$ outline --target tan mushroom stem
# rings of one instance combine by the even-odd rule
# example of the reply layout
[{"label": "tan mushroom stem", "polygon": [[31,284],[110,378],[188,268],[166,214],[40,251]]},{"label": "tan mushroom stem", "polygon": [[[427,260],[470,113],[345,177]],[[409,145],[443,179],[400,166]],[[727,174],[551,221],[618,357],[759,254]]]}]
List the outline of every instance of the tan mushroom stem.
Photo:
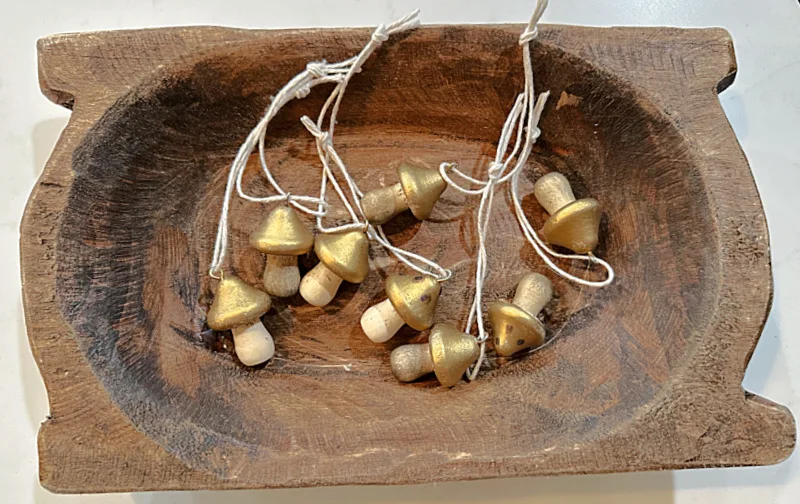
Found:
[{"label": "tan mushroom stem", "polygon": [[297,256],[291,255],[276,255],[268,254],[266,266],[264,271],[263,280],[264,287],[268,294],[278,297],[290,297],[297,293],[301,279],[299,270]]},{"label": "tan mushroom stem", "polygon": [[534,317],[537,317],[546,304],[552,299],[552,283],[549,279],[538,273],[533,273],[525,276],[518,284],[512,303],[526,311]]},{"label": "tan mushroom stem", "polygon": [[237,356],[242,363],[247,366],[253,366],[258,365],[267,361],[273,357],[275,352],[274,339],[260,320],[249,326],[239,326],[232,328],[235,351]]},{"label": "tan mushroom stem", "polygon": [[390,356],[390,360],[392,372],[396,379],[402,382],[409,382],[414,381],[421,377],[434,371],[434,363],[431,356],[429,344],[426,343],[422,344],[411,344],[403,345],[394,349]]},{"label": "tan mushroom stem", "polygon": [[541,177],[534,185],[534,194],[538,202],[544,207],[548,214],[552,215],[562,208],[575,201],[576,199],[570,184],[566,177],[560,173],[556,172],[551,172]]},{"label": "tan mushroom stem", "polygon": [[387,222],[397,215],[410,208],[404,192],[400,183],[390,186],[370,191],[365,194],[361,201],[361,205],[367,220],[374,225],[381,225]]},{"label": "tan mushroom stem", "polygon": [[391,339],[405,323],[403,319],[392,304],[390,299],[387,299],[366,310],[362,316],[361,321],[361,325],[363,330],[370,340],[376,343],[383,343]]},{"label": "tan mushroom stem", "polygon": [[300,294],[309,304],[319,307],[325,306],[330,303],[338,291],[343,279],[334,273],[321,262],[305,275],[300,283],[299,290]]}]

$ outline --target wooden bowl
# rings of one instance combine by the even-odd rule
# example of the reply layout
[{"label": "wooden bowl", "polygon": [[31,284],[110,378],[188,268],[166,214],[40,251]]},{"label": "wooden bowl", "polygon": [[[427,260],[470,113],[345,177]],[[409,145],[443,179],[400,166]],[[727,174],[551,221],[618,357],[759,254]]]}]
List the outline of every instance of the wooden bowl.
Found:
[{"label": "wooden bowl", "polygon": [[[236,151],[275,91],[313,59],[339,60],[356,53],[370,34],[368,30],[245,31],[216,28],[181,28],[50,37],[39,43],[42,90],[74,113],[30,199],[22,226],[24,296],[29,338],[50,394],[51,414],[40,431],[41,480],[51,490],[69,492],[409,483],[509,476],[620,471],[776,463],[795,447],[795,424],[789,410],[742,390],[741,379],[768,312],[772,289],[766,222],[750,171],[715,95],[733,80],[735,65],[730,38],[724,30],[545,27],[533,48],[537,91],[552,90],[541,126],[543,133],[522,180],[525,210],[539,227],[546,217],[532,195],[533,180],[551,170],[566,174],[578,197],[595,196],[605,208],[598,253],[616,268],[618,280],[606,290],[591,290],[567,283],[547,270],[522,237],[505,187],[496,199],[489,242],[490,272],[485,298],[507,299],[523,273],[538,270],[554,280],[556,297],[543,316],[554,344],[535,354],[494,364],[479,380],[446,390],[429,381],[403,386],[390,375],[388,357],[394,345],[426,338],[407,330],[386,345],[371,344],[359,329],[359,315],[382,298],[385,274],[403,269],[377,246],[371,249],[372,273],[362,285],[345,285],[331,305],[319,310],[295,298],[278,301],[264,320],[277,341],[277,358],[261,368],[245,368],[235,360],[229,334],[215,334],[204,324],[215,282],[206,275],[227,171]],[[518,26],[427,27],[387,42],[349,87],[337,130],[337,147],[365,191],[396,182],[392,163],[412,157],[432,165],[451,160],[482,178],[506,114],[523,82]],[[448,189],[428,222],[403,216],[385,227],[392,241],[433,258],[455,271],[442,293],[436,320],[464,325],[473,286],[475,200]],[[269,160],[284,188],[296,194],[315,193],[320,171],[311,136],[298,124],[301,114],[316,114],[329,89],[317,89],[306,99],[293,102],[269,128]],[[265,258],[248,246],[247,237],[271,208],[235,200],[231,212],[230,270],[257,286]],[[246,189],[257,194],[268,191],[254,161],[245,175]],[[300,260],[303,271],[314,265],[313,254]]]}]

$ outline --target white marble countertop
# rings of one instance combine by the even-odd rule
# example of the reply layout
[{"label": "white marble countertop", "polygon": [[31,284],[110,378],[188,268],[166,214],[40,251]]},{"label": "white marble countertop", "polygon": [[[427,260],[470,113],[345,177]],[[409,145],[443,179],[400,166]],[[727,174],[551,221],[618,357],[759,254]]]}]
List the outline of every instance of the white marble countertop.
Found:
[{"label": "white marble countertop", "polygon": [[[271,502],[426,503],[621,503],[796,503],[800,494],[800,462],[797,455],[775,467],[552,478],[500,480],[401,487],[352,487],[270,491],[156,493],[89,496],[55,496],[40,488],[37,477],[36,431],[48,412],[44,388],[29,349],[23,323],[19,282],[18,226],[26,200],[69,114],[53,104],[40,95],[37,79],[35,41],[42,36],[62,32],[176,25],[211,24],[250,27],[370,26],[391,20],[419,6],[424,23],[525,22],[530,14],[533,0],[291,0],[32,0],[9,3],[0,17],[0,148],[2,159],[0,174],[0,234],[3,244],[0,277],[8,279],[8,289],[1,292],[0,317],[9,331],[5,338],[10,344],[0,356],[0,424],[3,432],[0,479],[4,502],[37,503],[237,504]],[[796,202],[800,183],[800,5],[797,0],[552,0],[543,22],[602,26],[619,25],[721,26],[733,35],[739,68],[735,83],[721,95],[721,101],[750,162],[763,200],[770,228],[775,285],[774,307],[746,375],[744,387],[800,412],[800,367],[790,364],[800,360],[800,288],[800,228]]]}]

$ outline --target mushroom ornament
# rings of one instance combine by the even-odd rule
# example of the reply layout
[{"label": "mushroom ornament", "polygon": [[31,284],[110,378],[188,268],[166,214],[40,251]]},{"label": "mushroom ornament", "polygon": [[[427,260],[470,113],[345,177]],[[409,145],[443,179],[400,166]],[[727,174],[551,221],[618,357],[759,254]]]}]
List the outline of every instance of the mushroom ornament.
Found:
[{"label": "mushroom ornament", "polygon": [[495,301],[488,306],[488,318],[493,331],[495,350],[499,356],[507,357],[523,350],[540,346],[545,340],[545,326],[536,318],[541,310],[552,298],[552,283],[548,278],[538,273],[531,273],[522,278],[519,283],[512,304],[505,301]]},{"label": "mushroom ornament", "polygon": [[447,186],[446,182],[437,171],[421,167],[408,163],[403,163],[398,167],[397,172],[400,182],[390,186],[367,192],[360,201],[365,216],[372,225],[382,225],[403,211],[410,209],[413,215],[420,220],[424,220],[430,215],[436,202]]},{"label": "mushroom ornament", "polygon": [[388,276],[385,283],[387,299],[371,307],[365,311],[361,319],[361,326],[367,336],[375,343],[383,343],[392,338],[402,326],[406,324],[419,331],[430,328],[433,324],[434,314],[441,289],[439,282],[431,276],[422,274],[414,276],[402,274]]},{"label": "mushroom ornament", "polygon": [[210,328],[220,331],[231,329],[233,336],[236,355],[244,365],[253,366],[263,363],[273,357],[275,351],[274,340],[259,318],[271,308],[271,299],[266,293],[249,285],[236,276],[231,275],[222,278],[217,288],[207,319]]},{"label": "mushroom ornament", "polygon": [[587,198],[576,200],[569,181],[561,174],[557,172],[551,172],[541,177],[534,185],[534,194],[538,202],[543,206],[550,216],[543,227],[541,232],[544,239],[551,244],[562,246],[580,254],[592,252],[598,243],[598,237],[601,214],[600,202],[592,198]]},{"label": "mushroom ornament", "polygon": [[449,324],[439,323],[432,328],[429,338],[429,343],[421,344],[409,344],[400,346],[393,350],[390,356],[390,362],[393,375],[401,382],[411,382],[431,372],[435,373],[437,379],[444,387],[451,387],[458,383],[471,364],[476,361],[480,353],[480,349],[474,336],[460,331]]},{"label": "mushroom ornament", "polygon": [[263,277],[264,286],[267,293],[277,297],[288,297],[297,294],[300,282],[297,256],[305,254],[311,250],[314,244],[313,234],[308,230],[294,209],[288,206],[281,206],[271,212],[261,227],[251,234],[250,242],[253,247],[267,255],[267,259]]},{"label": "mushroom ornament", "polygon": [[369,244],[366,234],[361,231],[349,231],[341,233],[321,234],[316,235],[314,248],[320,262],[302,278],[299,289],[301,295],[309,304],[320,307],[325,306],[330,303],[335,296],[343,280],[352,283],[359,283],[363,281],[369,272]]}]

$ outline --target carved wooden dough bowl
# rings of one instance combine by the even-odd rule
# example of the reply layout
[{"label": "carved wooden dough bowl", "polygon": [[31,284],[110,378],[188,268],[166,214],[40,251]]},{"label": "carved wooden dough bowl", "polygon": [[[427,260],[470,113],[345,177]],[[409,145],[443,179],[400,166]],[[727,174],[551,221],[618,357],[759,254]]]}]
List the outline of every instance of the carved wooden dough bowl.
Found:
[{"label": "carved wooden dough bowl", "polygon": [[[30,342],[49,392],[51,411],[38,436],[42,484],[59,492],[409,483],[514,476],[771,464],[787,458],[795,444],[795,420],[786,408],[744,391],[740,383],[770,307],[772,288],[767,226],[750,170],[715,95],[733,80],[735,64],[730,37],[724,30],[633,29],[548,26],[533,47],[537,90],[554,93],[543,115],[542,135],[524,177],[525,208],[539,227],[546,217],[531,195],[534,178],[554,169],[566,174],[579,197],[594,196],[605,206],[599,254],[616,267],[619,280],[603,291],[580,288],[549,273],[521,236],[505,189],[497,199],[491,233],[487,299],[508,298],[524,271],[541,271],[554,280],[557,298],[543,314],[554,344],[531,356],[495,365],[478,380],[445,391],[430,380],[403,386],[391,377],[388,359],[394,345],[426,338],[406,330],[387,345],[373,345],[359,330],[359,314],[383,297],[383,278],[401,267],[373,246],[371,276],[360,286],[346,284],[332,305],[318,310],[297,299],[279,300],[264,319],[275,338],[278,357],[265,367],[250,369],[237,364],[228,335],[211,333],[203,323],[215,283],[206,276],[226,172],[238,146],[279,87],[312,59],[340,60],[359,51],[370,30],[249,31],[204,27],[54,36],[39,43],[41,85],[46,96],[74,112],[29,202],[22,225],[24,298]],[[365,190],[396,182],[392,162],[412,156],[432,165],[451,159],[479,177],[484,172],[503,121],[523,81],[517,26],[426,27],[386,43],[350,86],[337,131],[339,149]],[[386,226],[392,240],[454,268],[454,278],[444,286],[436,320],[463,324],[467,313],[474,254],[474,200],[448,189],[426,223],[405,216]],[[317,89],[306,99],[293,102],[270,128],[269,158],[285,189],[298,194],[317,190],[318,165],[312,139],[297,121],[302,114],[315,114],[328,90]],[[236,200],[232,208],[231,269],[256,286],[265,258],[247,246],[247,236],[270,209]],[[250,192],[267,191],[253,162],[244,181]],[[313,254],[300,260],[303,271],[314,265]]]}]

